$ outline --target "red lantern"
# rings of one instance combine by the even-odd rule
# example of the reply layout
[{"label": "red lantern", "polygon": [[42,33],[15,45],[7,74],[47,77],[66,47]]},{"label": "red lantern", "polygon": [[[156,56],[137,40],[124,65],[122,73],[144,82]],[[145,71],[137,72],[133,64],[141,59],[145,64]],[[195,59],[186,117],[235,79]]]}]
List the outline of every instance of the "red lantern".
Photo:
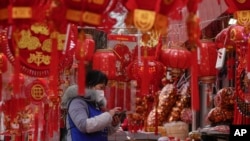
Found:
[{"label": "red lantern", "polygon": [[137,81],[142,89],[147,89],[142,86],[145,83],[147,83],[147,85],[151,85],[155,86],[155,90],[157,90],[158,89],[161,82],[162,77],[164,76],[164,72],[165,72],[163,64],[157,61],[155,61],[153,57],[142,57],[139,59],[134,60],[136,61],[131,62],[127,68],[127,72],[130,79],[134,80],[138,80]]},{"label": "red lantern", "polygon": [[85,61],[92,61],[93,55],[94,55],[95,47],[95,42],[92,37],[91,35],[87,35],[86,33],[86,38],[83,42],[81,39],[78,39],[77,48],[76,46],[75,54],[75,58],[78,60],[82,59],[83,57]]},{"label": "red lantern", "polygon": [[198,76],[199,76],[201,80],[210,81],[214,81],[216,76],[217,71],[215,67],[217,58],[217,54],[216,45],[214,42],[207,40],[203,40],[202,42],[201,40],[201,45],[199,49],[200,55],[200,60]]},{"label": "red lantern", "polygon": [[93,69],[99,70],[105,73],[108,77],[110,79],[114,80],[116,77],[116,59],[117,59],[115,55],[112,50],[108,49],[97,49],[95,53],[94,52],[93,61]]},{"label": "red lantern", "polygon": [[163,49],[161,51],[161,57],[160,57],[163,64],[167,66],[167,67],[183,69],[187,69],[191,64],[191,52],[186,49],[187,48],[179,47],[169,47],[171,48]]}]

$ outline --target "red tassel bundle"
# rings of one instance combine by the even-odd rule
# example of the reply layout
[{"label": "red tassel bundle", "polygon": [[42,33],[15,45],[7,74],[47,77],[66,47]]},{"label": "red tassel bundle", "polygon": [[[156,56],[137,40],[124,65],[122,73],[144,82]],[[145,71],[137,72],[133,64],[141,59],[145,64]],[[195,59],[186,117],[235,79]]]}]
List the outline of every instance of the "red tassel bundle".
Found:
[{"label": "red tassel bundle", "polygon": [[6,56],[2,53],[0,53],[0,102],[2,99],[2,74],[7,71],[7,60]]},{"label": "red tassel bundle", "polygon": [[197,50],[193,50],[195,51],[192,51],[192,59],[191,74],[192,78],[191,76],[191,101],[192,109],[196,111],[199,111],[200,109],[200,99],[198,89],[198,70],[197,55]]},{"label": "red tassel bundle", "polygon": [[58,94],[58,89],[57,91],[58,85],[58,71],[59,65],[58,67],[59,62],[57,46],[58,46],[57,37],[57,35],[53,35],[55,36],[52,39],[52,46],[50,65],[50,87],[51,95],[49,96],[56,96],[57,98]]},{"label": "red tassel bundle", "polygon": [[246,58],[247,62],[247,72],[250,72],[250,38],[248,38],[248,42],[247,55],[247,60]]}]

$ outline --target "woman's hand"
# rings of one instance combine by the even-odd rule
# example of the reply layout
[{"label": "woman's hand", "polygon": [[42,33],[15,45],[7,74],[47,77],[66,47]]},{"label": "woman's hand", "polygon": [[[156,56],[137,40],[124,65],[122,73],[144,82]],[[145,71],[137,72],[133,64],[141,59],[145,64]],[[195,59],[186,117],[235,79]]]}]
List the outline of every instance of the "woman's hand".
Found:
[{"label": "woman's hand", "polygon": [[118,115],[116,114],[120,112],[121,108],[122,107],[116,107],[110,110],[109,111],[109,112],[111,115],[113,119],[112,122],[112,126],[116,126],[120,123],[120,119]]},{"label": "woman's hand", "polygon": [[110,110],[109,109],[109,113],[110,113],[112,117],[121,110],[121,107],[116,107],[114,108]]},{"label": "woman's hand", "polygon": [[116,126],[120,123],[120,119],[118,115],[115,115],[114,117],[113,115],[112,126]]}]

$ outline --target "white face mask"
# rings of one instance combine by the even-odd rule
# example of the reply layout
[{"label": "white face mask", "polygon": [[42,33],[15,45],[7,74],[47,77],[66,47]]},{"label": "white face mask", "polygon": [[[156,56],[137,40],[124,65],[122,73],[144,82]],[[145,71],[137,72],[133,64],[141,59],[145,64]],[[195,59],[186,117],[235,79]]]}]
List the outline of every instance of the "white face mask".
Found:
[{"label": "white face mask", "polygon": [[102,102],[105,98],[104,91],[102,90],[96,90],[97,95],[96,100],[97,104],[98,103]]},{"label": "white face mask", "polygon": [[103,90],[96,90],[96,101],[100,107],[106,107],[107,103],[107,101],[105,97],[104,92]]}]

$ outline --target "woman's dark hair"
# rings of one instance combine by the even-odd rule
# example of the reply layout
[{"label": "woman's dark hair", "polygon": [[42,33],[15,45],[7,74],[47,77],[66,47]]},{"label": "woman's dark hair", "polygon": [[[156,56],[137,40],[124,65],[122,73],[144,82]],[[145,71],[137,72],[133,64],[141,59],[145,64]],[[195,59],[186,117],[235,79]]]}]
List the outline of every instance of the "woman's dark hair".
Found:
[{"label": "woman's dark hair", "polygon": [[107,85],[108,79],[107,75],[102,72],[98,70],[91,70],[87,72],[86,77],[86,86],[88,87],[92,87],[97,85],[98,84],[103,84]]}]

